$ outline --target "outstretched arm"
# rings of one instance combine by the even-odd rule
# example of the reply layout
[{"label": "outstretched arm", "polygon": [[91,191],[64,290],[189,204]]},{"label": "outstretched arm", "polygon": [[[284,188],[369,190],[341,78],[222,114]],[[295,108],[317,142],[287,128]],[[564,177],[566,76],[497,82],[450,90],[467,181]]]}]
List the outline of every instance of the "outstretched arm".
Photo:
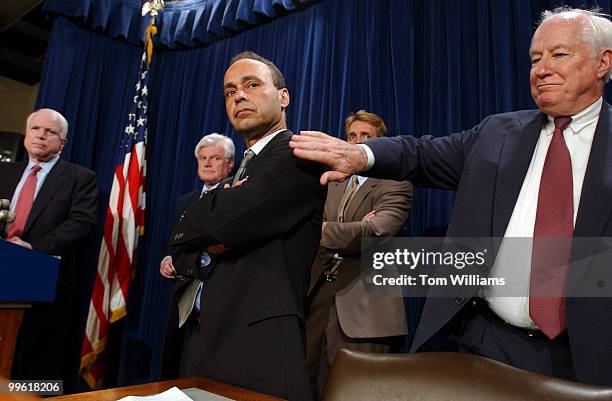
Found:
[{"label": "outstretched arm", "polygon": [[332,170],[324,173],[321,177],[320,181],[322,185],[326,185],[329,181],[343,181],[353,174],[357,173],[365,169],[367,164],[367,156],[366,152],[362,146],[350,143],[317,131],[303,131],[298,135],[293,135],[289,145],[293,150],[294,156],[304,159],[320,163],[329,166]]}]

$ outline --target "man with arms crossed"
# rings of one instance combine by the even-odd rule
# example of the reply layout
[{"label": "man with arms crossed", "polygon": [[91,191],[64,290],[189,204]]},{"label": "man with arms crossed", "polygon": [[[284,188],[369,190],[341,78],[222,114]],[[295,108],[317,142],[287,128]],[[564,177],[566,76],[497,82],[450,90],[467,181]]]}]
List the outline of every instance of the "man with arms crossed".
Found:
[{"label": "man with arms crossed", "polygon": [[[309,272],[319,243],[325,192],[318,182],[322,170],[321,166],[295,158],[288,144],[292,133],[286,129],[285,109],[289,104],[289,94],[282,75],[273,63],[251,52],[244,52],[235,56],[230,62],[224,78],[224,89],[227,115],[234,129],[244,137],[248,148],[234,179],[239,185],[211,192],[191,206],[176,227],[170,245],[177,247],[173,264],[178,271],[201,271],[200,253],[206,249],[213,259],[201,272],[204,284],[201,293],[201,309],[191,322],[181,348],[178,370],[182,376],[205,376],[289,400],[311,400],[311,394],[305,361],[303,312]],[[171,317],[170,324],[178,327],[178,319]]]},{"label": "man with arms crossed", "polygon": [[[232,140],[228,137],[215,133],[211,133],[201,138],[195,148],[194,153],[198,163],[197,173],[199,178],[203,183],[202,189],[195,190],[180,197],[176,202],[174,223],[178,222],[184,211],[193,203],[202,197],[209,191],[217,188],[219,183],[228,177],[234,165],[235,146]],[[171,252],[169,249],[160,264],[160,273],[163,277],[171,279],[175,278],[176,272],[172,263],[172,257]]]},{"label": "man with arms crossed", "polygon": [[[322,237],[316,261],[312,267],[307,320],[307,357],[315,398],[322,390],[330,367],[338,350],[344,348],[373,352],[388,352],[408,332],[403,298],[400,293],[398,297],[367,294],[361,276],[361,237],[393,236],[402,228],[410,211],[412,199],[412,185],[406,181],[400,182],[353,175],[350,179],[342,183],[331,182],[328,186],[328,193],[325,205]],[[381,116],[361,110],[348,116],[345,121],[346,140],[351,144],[360,143],[372,138],[387,136],[387,128]]]}]

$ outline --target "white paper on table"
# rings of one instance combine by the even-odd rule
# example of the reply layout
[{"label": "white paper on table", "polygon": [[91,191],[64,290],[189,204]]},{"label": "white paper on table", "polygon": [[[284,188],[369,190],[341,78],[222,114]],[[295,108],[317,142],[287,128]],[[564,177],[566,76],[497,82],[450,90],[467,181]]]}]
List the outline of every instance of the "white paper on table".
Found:
[{"label": "white paper on table", "polygon": [[194,401],[176,387],[173,387],[163,392],[158,394],[147,396],[129,396],[122,398],[117,401]]},{"label": "white paper on table", "polygon": [[182,390],[185,394],[189,396],[193,401],[236,401],[236,400],[225,397],[194,387],[195,388],[187,388]]}]

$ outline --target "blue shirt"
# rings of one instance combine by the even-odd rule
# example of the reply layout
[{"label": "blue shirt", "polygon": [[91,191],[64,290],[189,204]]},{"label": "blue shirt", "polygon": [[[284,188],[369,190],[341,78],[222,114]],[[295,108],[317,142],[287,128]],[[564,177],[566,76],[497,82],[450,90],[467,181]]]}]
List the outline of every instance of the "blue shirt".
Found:
[{"label": "blue shirt", "polygon": [[38,163],[32,162],[31,159],[28,163],[16,188],[11,201],[11,211],[14,211],[16,204],[23,187],[28,176],[31,172],[32,168],[37,164],[41,167],[37,174],[37,183],[34,196],[34,200],[35,200],[48,174],[55,165],[59,159],[59,155],[57,155],[50,160],[46,162]]}]

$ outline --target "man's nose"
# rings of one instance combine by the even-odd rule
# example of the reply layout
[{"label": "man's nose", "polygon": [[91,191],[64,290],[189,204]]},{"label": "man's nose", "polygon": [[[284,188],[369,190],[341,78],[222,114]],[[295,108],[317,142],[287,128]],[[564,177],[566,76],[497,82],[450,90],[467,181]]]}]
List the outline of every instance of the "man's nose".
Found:
[{"label": "man's nose", "polygon": [[535,74],[539,77],[544,77],[548,75],[550,75],[551,68],[550,63],[550,59],[547,57],[542,57],[533,68]]},{"label": "man's nose", "polygon": [[236,103],[238,103],[247,99],[245,92],[242,90],[238,89],[234,95],[234,99]]}]

